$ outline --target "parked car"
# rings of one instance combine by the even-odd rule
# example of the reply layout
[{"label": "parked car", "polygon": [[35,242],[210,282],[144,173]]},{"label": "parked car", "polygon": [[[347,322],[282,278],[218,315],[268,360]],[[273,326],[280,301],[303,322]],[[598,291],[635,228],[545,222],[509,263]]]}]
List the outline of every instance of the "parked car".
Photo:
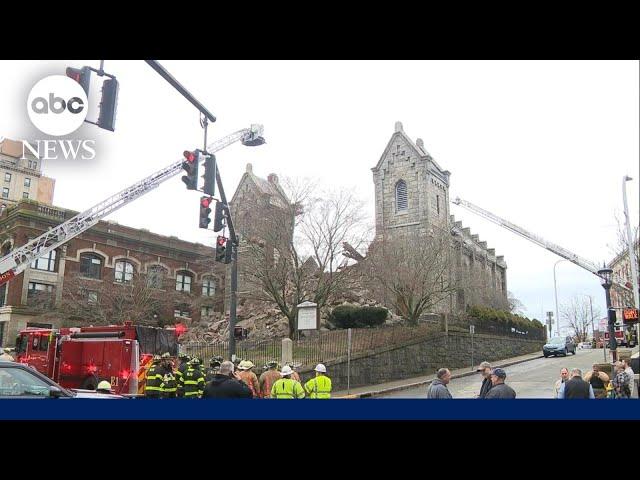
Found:
[{"label": "parked car", "polygon": [[583,349],[592,349],[592,343],[590,342],[581,342],[580,344],[579,342],[578,348]]},{"label": "parked car", "polygon": [[28,365],[14,362],[4,361],[0,361],[0,399],[13,398],[81,398],[104,399],[124,399],[125,397],[120,395],[99,393],[92,390],[80,390],[66,389]]},{"label": "parked car", "polygon": [[543,346],[543,354],[546,358],[551,355],[561,355],[565,356],[569,353],[576,354],[576,345],[573,340],[569,335],[565,337],[554,337],[550,339],[548,343]]}]

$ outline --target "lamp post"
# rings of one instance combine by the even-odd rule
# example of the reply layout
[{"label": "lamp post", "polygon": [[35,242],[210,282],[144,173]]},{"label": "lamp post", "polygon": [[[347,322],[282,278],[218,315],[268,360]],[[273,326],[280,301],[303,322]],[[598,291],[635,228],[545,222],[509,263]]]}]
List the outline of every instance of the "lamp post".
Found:
[{"label": "lamp post", "polygon": [[612,356],[612,360],[615,364],[617,360],[617,342],[615,336],[615,324],[611,322],[611,302],[610,289],[612,285],[612,278],[613,270],[603,265],[603,268],[597,272],[601,279],[601,284],[605,290],[608,319],[608,328],[610,339],[610,349]]},{"label": "lamp post", "polygon": [[558,311],[557,285],[556,278],[556,268],[557,264],[563,261],[566,261],[566,259],[560,259],[554,263],[553,271],[554,281],[554,288],[555,306],[556,324],[557,336],[560,336],[560,319]]}]

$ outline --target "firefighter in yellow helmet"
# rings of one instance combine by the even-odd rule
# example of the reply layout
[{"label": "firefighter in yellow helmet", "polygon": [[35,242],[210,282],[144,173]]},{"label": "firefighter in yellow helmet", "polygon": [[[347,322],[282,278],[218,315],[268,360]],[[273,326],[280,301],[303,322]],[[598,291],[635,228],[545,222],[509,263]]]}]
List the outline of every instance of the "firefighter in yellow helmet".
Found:
[{"label": "firefighter in yellow helmet", "polygon": [[161,385],[164,378],[164,369],[162,365],[162,360],[160,355],[154,355],[152,363],[147,373],[146,378],[144,394],[145,398],[161,398],[162,389]]},{"label": "firefighter in yellow helmet", "polygon": [[315,368],[315,377],[306,382],[304,386],[306,392],[309,398],[314,399],[329,399],[331,396],[332,385],[331,380],[326,374],[326,368],[324,364],[318,364]]},{"label": "firefighter in yellow helmet", "polygon": [[112,393],[111,386],[110,382],[105,380],[104,380],[100,382],[99,382],[96,388],[96,393],[110,394]]},{"label": "firefighter in yellow helmet", "polygon": [[305,395],[304,389],[300,383],[292,379],[291,376],[293,372],[290,366],[285,365],[281,371],[282,378],[276,381],[273,385],[271,392],[271,398],[280,399],[303,399]]},{"label": "firefighter in yellow helmet", "polygon": [[188,367],[185,371],[180,379],[180,384],[177,386],[181,396],[188,398],[200,398],[203,394],[205,383],[204,377],[200,369],[200,361],[198,358],[194,358],[188,363]]}]

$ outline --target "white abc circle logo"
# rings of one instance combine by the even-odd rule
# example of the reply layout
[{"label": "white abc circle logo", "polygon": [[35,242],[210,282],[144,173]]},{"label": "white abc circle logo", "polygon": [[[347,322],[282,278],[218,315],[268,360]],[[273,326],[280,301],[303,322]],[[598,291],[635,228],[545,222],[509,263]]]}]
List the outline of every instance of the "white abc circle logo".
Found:
[{"label": "white abc circle logo", "polygon": [[30,91],[27,102],[27,109],[30,120],[40,131],[53,136],[62,136],[72,133],[80,127],[86,118],[88,110],[88,102],[86,93],[79,83],[66,76],[60,75],[51,75],[37,82]]}]

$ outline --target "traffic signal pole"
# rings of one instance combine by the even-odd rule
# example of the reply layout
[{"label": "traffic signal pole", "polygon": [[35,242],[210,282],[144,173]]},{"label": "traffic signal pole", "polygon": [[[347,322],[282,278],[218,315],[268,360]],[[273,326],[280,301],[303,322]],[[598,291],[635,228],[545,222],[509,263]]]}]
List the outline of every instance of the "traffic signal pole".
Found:
[{"label": "traffic signal pole", "polygon": [[[229,240],[226,248],[232,248],[231,277],[230,306],[229,329],[229,354],[232,361],[235,359],[236,346],[234,332],[237,319],[237,255],[238,239],[233,224],[232,217],[229,210],[226,219],[227,225],[229,229]],[[220,174],[220,169],[216,167],[216,181],[221,201],[223,205],[228,205]]]}]

